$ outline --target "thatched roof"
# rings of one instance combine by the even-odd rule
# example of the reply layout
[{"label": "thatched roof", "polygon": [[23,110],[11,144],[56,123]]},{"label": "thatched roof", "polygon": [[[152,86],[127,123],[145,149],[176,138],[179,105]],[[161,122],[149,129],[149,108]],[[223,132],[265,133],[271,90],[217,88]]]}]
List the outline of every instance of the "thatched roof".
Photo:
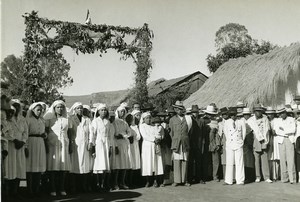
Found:
[{"label": "thatched roof", "polygon": [[159,94],[176,85],[197,75],[203,75],[203,79],[204,78],[202,82],[204,83],[206,80],[207,78],[208,77],[199,71],[180,77],[168,80],[163,79],[159,79],[155,81],[148,84],[148,93],[150,97],[153,96],[155,96]]},{"label": "thatched roof", "polygon": [[218,107],[231,106],[235,106],[238,100],[242,101],[250,107],[259,102],[267,105],[276,106],[280,104],[285,104],[285,93],[287,90],[293,94],[298,93],[300,89],[297,89],[297,83],[300,79],[300,43],[295,43],[287,47],[278,48],[264,55],[252,55],[245,58],[232,59],[222,65],[204,84],[201,88],[184,101],[185,106],[189,107],[194,104],[197,104],[201,107],[205,106],[213,102],[217,104]]}]

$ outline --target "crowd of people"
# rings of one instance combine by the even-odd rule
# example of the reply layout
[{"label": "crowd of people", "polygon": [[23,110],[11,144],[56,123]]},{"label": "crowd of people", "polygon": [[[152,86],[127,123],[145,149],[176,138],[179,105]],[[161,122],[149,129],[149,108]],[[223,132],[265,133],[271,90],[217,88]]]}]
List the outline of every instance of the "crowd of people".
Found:
[{"label": "crowd of people", "polygon": [[208,181],[220,182],[224,178],[224,185],[243,185],[247,183],[264,181],[270,183],[279,180],[284,183],[295,184],[299,180],[300,168],[300,100],[295,100],[296,108],[287,105],[281,108],[275,109],[258,104],[250,110],[239,101],[235,107],[225,107],[218,109],[214,102],[202,109],[195,105],[186,109],[181,101],[177,101],[165,111],[158,112],[152,104],[141,106],[136,102],[131,108],[127,103],[121,103],[114,112],[105,103],[98,103],[90,106],[77,102],[68,110],[63,100],[57,100],[50,106],[42,102],[32,103],[29,107],[20,100],[1,95],[1,173],[2,193],[11,196],[18,196],[20,180],[26,180],[28,194],[32,197],[39,196],[43,190],[52,196],[92,191],[106,192],[112,190],[127,189],[141,186],[150,187],[163,187],[167,185],[178,186],[190,186],[196,183],[204,184]]}]

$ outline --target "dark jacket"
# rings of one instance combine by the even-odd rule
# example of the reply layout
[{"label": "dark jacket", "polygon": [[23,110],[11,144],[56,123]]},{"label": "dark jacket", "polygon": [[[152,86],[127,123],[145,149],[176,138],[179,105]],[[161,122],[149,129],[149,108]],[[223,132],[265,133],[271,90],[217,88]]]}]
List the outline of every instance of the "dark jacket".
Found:
[{"label": "dark jacket", "polygon": [[192,149],[196,149],[201,151],[202,152],[203,145],[204,141],[204,136],[205,124],[203,119],[199,118],[195,117],[197,118],[192,117],[192,128],[189,134],[190,134],[190,148]]},{"label": "dark jacket", "polygon": [[173,116],[170,120],[169,124],[170,130],[170,135],[172,139],[172,142],[171,149],[178,153],[181,145],[182,145],[182,149],[184,153],[185,152],[189,151],[190,147],[189,136],[188,126],[185,118],[184,116],[181,122],[181,119],[177,116]]}]

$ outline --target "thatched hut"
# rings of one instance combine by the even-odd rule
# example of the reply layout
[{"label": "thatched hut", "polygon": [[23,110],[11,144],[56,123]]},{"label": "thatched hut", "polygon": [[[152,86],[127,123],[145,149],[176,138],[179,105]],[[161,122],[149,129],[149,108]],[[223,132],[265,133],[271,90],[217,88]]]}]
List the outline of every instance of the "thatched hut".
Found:
[{"label": "thatched hut", "polygon": [[266,54],[262,55],[252,55],[245,58],[232,59],[222,65],[204,84],[201,88],[184,101],[185,106],[190,106],[197,103],[201,108],[213,102],[217,104],[218,107],[231,106],[235,106],[238,100],[242,101],[250,107],[251,107],[256,103],[262,103],[266,106],[271,106],[275,107],[293,102],[293,96],[296,94],[300,95],[300,43],[295,43],[287,47],[277,48]]}]

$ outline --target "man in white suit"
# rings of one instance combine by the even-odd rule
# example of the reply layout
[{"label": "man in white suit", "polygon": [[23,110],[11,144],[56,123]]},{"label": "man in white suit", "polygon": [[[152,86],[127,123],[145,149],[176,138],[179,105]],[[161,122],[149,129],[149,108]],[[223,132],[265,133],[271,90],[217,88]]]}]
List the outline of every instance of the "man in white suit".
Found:
[{"label": "man in white suit", "polygon": [[285,108],[281,108],[283,109],[277,110],[278,115],[279,114],[280,118],[278,118],[274,124],[275,133],[279,138],[278,142],[279,144],[280,165],[281,173],[281,181],[285,183],[290,182],[291,184],[295,183],[296,179],[295,166],[294,155],[295,157],[294,145],[295,141],[296,123],[294,118],[290,117],[287,116],[287,113]]},{"label": "man in white suit", "polygon": [[236,108],[230,108],[229,113],[230,118],[224,122],[224,132],[226,139],[226,166],[225,181],[224,185],[231,185],[233,184],[233,180],[234,166],[235,164],[236,182],[236,183],[242,185],[244,184],[245,176],[244,167],[243,150],[243,146],[244,140],[246,133],[246,127],[245,122],[241,121],[242,120],[237,120],[237,112]]}]

